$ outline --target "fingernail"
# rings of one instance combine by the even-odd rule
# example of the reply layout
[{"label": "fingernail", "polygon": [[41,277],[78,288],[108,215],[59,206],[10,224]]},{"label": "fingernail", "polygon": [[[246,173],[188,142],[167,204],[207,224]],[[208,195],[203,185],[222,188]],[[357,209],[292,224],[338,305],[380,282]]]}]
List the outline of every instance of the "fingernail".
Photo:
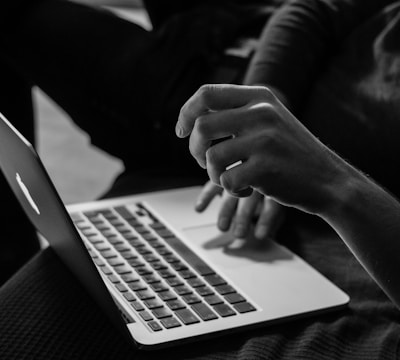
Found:
[{"label": "fingernail", "polygon": [[245,237],[246,233],[246,227],[242,224],[238,224],[240,225],[236,225],[234,231],[234,236],[238,238],[242,238]]},{"label": "fingernail", "polygon": [[195,205],[195,210],[199,212],[203,209],[203,206],[204,202],[202,201],[197,201]]},{"label": "fingernail", "polygon": [[220,218],[218,221],[218,228],[223,231],[227,231],[229,227],[229,222],[228,218]]},{"label": "fingernail", "polygon": [[263,239],[267,236],[267,232],[268,230],[267,226],[257,226],[255,232],[255,237],[259,239]]},{"label": "fingernail", "polygon": [[182,127],[178,124],[177,124],[175,128],[176,135],[181,138],[182,138],[184,134],[183,131]]}]

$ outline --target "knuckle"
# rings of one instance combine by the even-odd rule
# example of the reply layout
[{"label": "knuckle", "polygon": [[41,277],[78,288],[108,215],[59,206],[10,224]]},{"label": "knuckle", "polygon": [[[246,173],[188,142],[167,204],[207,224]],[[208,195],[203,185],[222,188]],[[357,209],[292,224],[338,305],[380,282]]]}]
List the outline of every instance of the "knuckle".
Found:
[{"label": "knuckle", "polygon": [[220,160],[220,155],[218,149],[214,146],[213,146],[209,148],[206,153],[206,158],[207,164],[209,164],[213,166],[217,166],[219,164]]},{"label": "knuckle", "polygon": [[227,172],[224,173],[220,175],[220,182],[223,187],[230,193],[233,194],[237,193],[239,189],[237,187],[234,182],[233,178],[227,174]]},{"label": "knuckle", "polygon": [[270,120],[275,118],[275,112],[274,105],[268,102],[262,101],[264,102],[259,102],[255,104],[251,107],[252,115],[253,113],[253,118],[261,122],[265,122],[266,119]]},{"label": "knuckle", "polygon": [[216,89],[216,85],[214,84],[205,84],[200,87],[198,91],[199,98],[200,98],[203,104],[208,104],[209,100],[213,93]]},{"label": "knuckle", "polygon": [[203,115],[200,115],[196,120],[194,128],[194,131],[198,133],[199,136],[203,137],[207,135],[209,126],[208,125],[207,117]]},{"label": "knuckle", "polygon": [[268,101],[272,101],[275,100],[275,96],[273,92],[269,87],[265,86],[261,87],[260,91],[262,95],[262,97]]}]

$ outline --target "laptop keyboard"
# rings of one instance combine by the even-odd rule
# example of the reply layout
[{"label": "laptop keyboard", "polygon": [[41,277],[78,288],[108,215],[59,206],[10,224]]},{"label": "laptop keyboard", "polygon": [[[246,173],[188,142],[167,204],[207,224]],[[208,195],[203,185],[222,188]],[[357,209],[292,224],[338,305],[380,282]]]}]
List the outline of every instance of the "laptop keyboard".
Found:
[{"label": "laptop keyboard", "polygon": [[146,323],[151,330],[156,332],[178,327],[191,325],[246,313],[257,310],[249,301],[189,248],[159,220],[141,204],[135,204],[140,211],[145,212],[149,221],[141,221],[141,217],[136,215],[124,206],[71,214],[71,218],[81,233],[93,261],[137,313]]}]

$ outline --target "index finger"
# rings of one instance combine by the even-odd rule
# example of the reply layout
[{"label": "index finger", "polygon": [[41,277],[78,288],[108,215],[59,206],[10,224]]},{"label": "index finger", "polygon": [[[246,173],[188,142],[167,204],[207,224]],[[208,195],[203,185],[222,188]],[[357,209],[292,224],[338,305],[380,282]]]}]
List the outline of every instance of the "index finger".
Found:
[{"label": "index finger", "polygon": [[210,85],[204,85],[185,103],[181,109],[175,129],[177,136],[181,138],[187,137],[191,132],[195,122],[198,117],[210,111],[215,111],[242,107],[243,106],[259,97],[261,88],[263,87],[233,85],[229,84],[214,84]]}]

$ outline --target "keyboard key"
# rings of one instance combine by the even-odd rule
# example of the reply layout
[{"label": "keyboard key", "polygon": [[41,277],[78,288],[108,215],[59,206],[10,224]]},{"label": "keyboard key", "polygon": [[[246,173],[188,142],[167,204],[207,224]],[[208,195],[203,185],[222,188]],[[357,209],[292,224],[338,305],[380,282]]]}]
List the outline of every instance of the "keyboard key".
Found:
[{"label": "keyboard key", "polygon": [[174,236],[174,234],[169,230],[165,227],[163,228],[154,229],[159,236],[165,238]]},{"label": "keyboard key", "polygon": [[132,248],[125,244],[118,244],[114,246],[117,251],[121,253],[121,252],[130,251],[131,249]]},{"label": "keyboard key", "polygon": [[175,276],[173,277],[172,277],[165,279],[166,283],[172,287],[177,287],[175,286],[183,285],[183,281],[179,278]]},{"label": "keyboard key", "polygon": [[121,277],[123,281],[128,283],[129,282],[134,282],[140,280],[140,278],[135,274],[131,272],[129,273],[125,274],[124,273]]},{"label": "keyboard key", "polygon": [[102,238],[99,234],[98,236],[95,236],[88,238],[89,242],[91,242],[93,244],[100,243],[104,242],[103,236]]},{"label": "keyboard key", "polygon": [[136,267],[135,269],[138,274],[142,276],[145,275],[153,274],[153,273],[152,269],[151,269],[146,266],[142,266],[140,267]]},{"label": "keyboard key", "polygon": [[107,266],[103,266],[100,268],[105,275],[110,275],[114,272]]},{"label": "keyboard key", "polygon": [[156,309],[152,311],[153,315],[158,319],[160,319],[172,316],[172,313],[165,307],[157,309]]},{"label": "keyboard key", "polygon": [[136,255],[131,251],[126,251],[122,253],[121,256],[127,260],[133,259],[137,259],[139,257]]},{"label": "keyboard key", "polygon": [[83,230],[81,229],[82,234],[86,237],[88,238],[92,236],[97,236],[98,234],[95,230],[91,229],[85,229]]},{"label": "keyboard key", "polygon": [[114,286],[121,292],[127,292],[128,290],[128,289],[124,284],[120,283],[119,283]]},{"label": "keyboard key", "polygon": [[103,242],[99,243],[95,243],[94,246],[98,251],[102,251],[111,249],[111,245],[107,243]]},{"label": "keyboard key", "polygon": [[119,225],[115,226],[115,228],[118,232],[122,234],[125,233],[129,233],[131,232],[131,228],[124,224]]},{"label": "keyboard key", "polygon": [[245,313],[253,311],[257,310],[256,309],[254,306],[247,302],[242,302],[233,305],[237,312],[238,311],[240,313]]},{"label": "keyboard key", "polygon": [[237,293],[232,293],[224,296],[225,300],[229,302],[231,304],[239,303],[247,300],[241,295]]},{"label": "keyboard key", "polygon": [[111,259],[107,259],[109,264],[110,265],[114,267],[121,266],[119,265],[124,265],[124,261],[122,259],[118,258],[109,258]]},{"label": "keyboard key", "polygon": [[157,299],[150,299],[143,301],[143,302],[148,309],[154,309],[163,307],[163,303],[159,300]]},{"label": "keyboard key", "polygon": [[222,295],[223,295],[231,293],[235,293],[236,291],[233,287],[227,284],[223,285],[220,285],[215,287],[216,290]]},{"label": "keyboard key", "polygon": [[177,256],[172,255],[168,255],[164,257],[164,260],[169,263],[176,263],[181,261],[176,257]]},{"label": "keyboard key", "polygon": [[175,292],[179,295],[184,295],[193,293],[192,292],[192,290],[188,287],[184,285],[180,286],[178,286],[174,288]]},{"label": "keyboard key", "polygon": [[133,227],[142,225],[141,224],[141,223],[135,216],[135,218],[127,220],[127,222]]},{"label": "keyboard key", "polygon": [[163,269],[158,271],[159,275],[163,278],[168,278],[173,277],[176,275],[170,270],[167,269]]},{"label": "keyboard key", "polygon": [[123,295],[126,300],[130,301],[134,301],[136,300],[135,296],[131,293],[129,292],[125,292]]},{"label": "keyboard key", "polygon": [[182,299],[188,304],[193,304],[201,302],[201,300],[197,295],[193,294],[190,294],[182,296]]},{"label": "keyboard key", "polygon": [[136,292],[136,296],[141,300],[145,300],[153,298],[155,298],[155,296],[153,292],[149,290],[145,289],[147,290],[140,290]]},{"label": "keyboard key", "polygon": [[96,259],[93,259],[94,262],[97,266],[102,267],[100,266],[105,266],[106,264],[104,261],[98,258],[94,258]]},{"label": "keyboard key", "polygon": [[115,284],[120,282],[119,278],[115,275],[109,275],[108,278],[111,282]]},{"label": "keyboard key", "polygon": [[119,235],[114,231],[109,229],[105,229],[100,231],[104,237],[109,238],[109,237],[113,237]]},{"label": "keyboard key", "polygon": [[137,267],[145,266],[145,263],[137,259],[133,259],[128,261],[129,265],[131,265],[131,266],[136,268]]},{"label": "keyboard key", "polygon": [[94,250],[89,247],[91,246],[86,246],[87,244],[85,246],[87,247],[89,254],[92,258],[98,258],[98,255],[93,251]]},{"label": "keyboard key", "polygon": [[104,250],[106,251],[101,251],[101,255],[105,258],[108,259],[112,258],[117,257],[117,253],[113,250]]},{"label": "keyboard key", "polygon": [[158,221],[156,221],[151,224],[150,225],[151,228],[156,229],[166,229],[165,225]]},{"label": "keyboard key", "polygon": [[136,282],[128,283],[128,287],[134,291],[139,291],[147,289],[147,285],[140,281],[139,281]]},{"label": "keyboard key", "polygon": [[150,284],[150,287],[154,290],[152,291],[158,292],[165,291],[169,289],[166,285],[161,282],[158,282]]},{"label": "keyboard key", "polygon": [[220,276],[216,274],[211,274],[213,275],[208,275],[203,278],[210,284],[210,285],[215,286],[227,284],[227,282]]},{"label": "keyboard key", "polygon": [[166,301],[172,300],[177,298],[175,294],[172,292],[168,290],[168,291],[159,292],[158,295],[161,300]]},{"label": "keyboard key", "polygon": [[195,278],[196,276],[197,275],[193,272],[189,270],[179,271],[180,276],[184,279]]},{"label": "keyboard key", "polygon": [[145,246],[137,248],[137,252],[142,255],[149,254],[153,253],[152,252],[148,247]]},{"label": "keyboard key", "polygon": [[195,288],[197,287],[201,287],[205,285],[205,284],[201,279],[197,278],[190,278],[192,279],[188,279],[187,282],[189,285]]},{"label": "keyboard key", "polygon": [[170,254],[172,253],[168,250],[166,248],[163,243],[159,240],[158,239],[154,239],[152,240],[148,240],[148,244],[152,247],[162,255],[167,253]]},{"label": "keyboard key", "polygon": [[157,252],[161,255],[163,256],[170,255],[173,253],[167,248],[163,245],[160,242],[160,246],[156,248],[155,246],[152,247],[155,247]]},{"label": "keyboard key", "polygon": [[177,299],[173,300],[171,300],[166,302],[168,307],[172,310],[176,310],[186,308],[186,305],[181,301]]},{"label": "keyboard key", "polygon": [[153,316],[148,312],[145,310],[140,312],[139,313],[139,314],[142,318],[143,320],[148,321],[153,320]]},{"label": "keyboard key", "polygon": [[219,297],[216,295],[211,295],[209,296],[205,296],[204,299],[208,304],[213,305],[222,304],[223,302],[223,300]]},{"label": "keyboard key", "polygon": [[140,248],[145,246],[146,244],[141,240],[137,238],[130,240],[128,240],[131,246],[133,246],[136,250]]},{"label": "keyboard key", "polygon": [[[150,328],[154,331],[161,331],[162,329],[162,328],[157,322],[153,320],[154,321],[150,321],[147,323]],[[164,321],[163,319],[161,322]],[[164,324],[163,325],[167,328]],[[170,326],[173,327],[175,326]],[[166,318],[165,320],[167,320]]]},{"label": "keyboard key", "polygon": [[148,274],[150,275],[145,275],[142,277],[145,282],[146,280],[146,283],[151,284],[157,282],[159,282],[161,280],[157,275],[153,274]]},{"label": "keyboard key", "polygon": [[174,263],[170,264],[170,265],[175,271],[179,271],[188,270],[188,267],[181,262],[178,262]]},{"label": "keyboard key", "polygon": [[222,317],[226,317],[236,315],[235,311],[231,309],[228,305],[224,304],[218,304],[220,305],[216,305],[213,307],[216,312]]},{"label": "keyboard key", "polygon": [[117,266],[114,268],[117,273],[120,274],[126,274],[131,273],[132,269],[131,267],[125,264],[123,265]]},{"label": "keyboard key", "polygon": [[115,227],[125,225],[124,222],[123,222],[119,219],[114,219],[116,220],[112,220],[108,222]]},{"label": "keyboard key", "polygon": [[144,240],[148,241],[157,240],[157,236],[156,238],[153,234],[149,233],[143,233],[142,236]]},{"label": "keyboard key", "polygon": [[139,240],[139,237],[137,235],[132,232],[128,233],[124,233],[120,235],[124,236],[122,237],[129,241],[134,240]]},{"label": "keyboard key", "polygon": [[145,261],[150,263],[151,262],[159,261],[159,258],[152,253],[148,254],[147,254],[143,256],[143,257]]},{"label": "keyboard key", "polygon": [[69,214],[73,222],[80,222],[84,221],[84,216],[83,218],[82,214],[78,213],[71,213]]},{"label": "keyboard key", "polygon": [[150,264],[153,268],[154,269],[158,271],[159,270],[163,270],[167,269],[167,266],[163,263],[159,261],[158,262],[154,262]]},{"label": "keyboard key", "polygon": [[213,295],[214,293],[212,289],[206,286],[201,286],[203,287],[198,287],[195,289],[196,291],[199,295],[205,297],[203,296]]},{"label": "keyboard key", "polygon": [[182,322],[186,325],[194,324],[195,323],[199,323],[200,321],[194,314],[191,310],[187,309],[180,309],[182,310],[177,310],[175,313]]},{"label": "keyboard key", "polygon": [[160,320],[161,324],[167,329],[173,328],[181,326],[180,322],[176,319],[173,317],[169,317]]},{"label": "keyboard key", "polygon": [[115,207],[114,209],[120,216],[126,220],[129,219],[135,219],[135,216],[124,206],[117,206],[119,207]]},{"label": "keyboard key", "polygon": [[97,230],[101,231],[104,230],[111,230],[110,226],[108,226],[105,222],[101,220],[97,220],[97,221],[93,223]]},{"label": "keyboard key", "polygon": [[118,236],[111,236],[113,237],[108,237],[107,239],[109,243],[115,246],[119,244],[123,244],[125,242]]},{"label": "keyboard key", "polygon": [[146,227],[142,225],[137,225],[139,226],[134,226],[134,229],[140,234],[145,234],[149,233],[149,231]]},{"label": "keyboard key", "polygon": [[192,305],[192,308],[202,320],[207,321],[215,319],[219,318],[218,317],[208,306],[203,303],[199,303],[199,304]]},{"label": "keyboard key", "polygon": [[133,301],[130,303],[131,305],[135,310],[139,312],[139,311],[143,311],[144,309],[143,305],[139,302],[137,301]]}]

